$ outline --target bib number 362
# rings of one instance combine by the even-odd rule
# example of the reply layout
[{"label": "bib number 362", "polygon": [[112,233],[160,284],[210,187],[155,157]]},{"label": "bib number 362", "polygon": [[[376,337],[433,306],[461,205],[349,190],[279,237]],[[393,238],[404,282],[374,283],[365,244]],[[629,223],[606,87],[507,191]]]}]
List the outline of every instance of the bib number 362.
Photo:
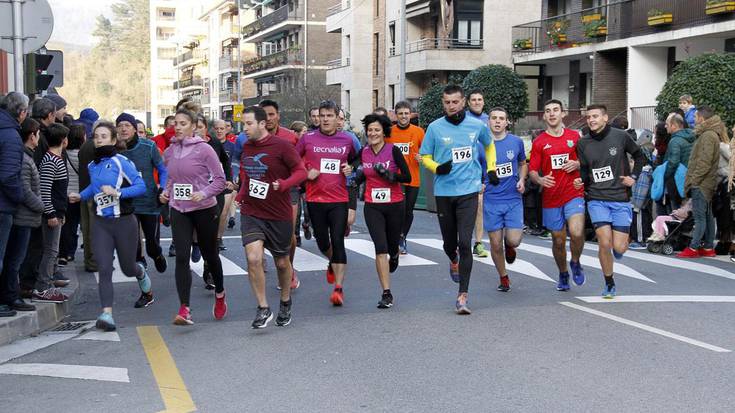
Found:
[{"label": "bib number 362", "polygon": [[452,159],[453,163],[463,163],[468,162],[472,160],[472,148],[473,147],[469,146],[464,147],[452,148]]},{"label": "bib number 362", "polygon": [[266,199],[268,193],[269,187],[268,183],[253,179],[250,179],[249,184],[249,195],[254,198],[261,199]]},{"label": "bib number 362", "polygon": [[614,178],[612,170],[610,166],[606,166],[601,168],[595,168],[592,170],[593,180],[596,183],[604,182],[612,180]]},{"label": "bib number 362", "polygon": [[178,200],[186,201],[191,200],[193,193],[193,186],[190,184],[174,184],[173,189],[173,199]]},{"label": "bib number 362", "polygon": [[340,174],[339,168],[340,162],[338,159],[321,159],[320,173],[331,174]]},{"label": "bib number 362", "polygon": [[390,202],[391,198],[391,188],[373,188],[371,192],[373,203],[386,203]]}]

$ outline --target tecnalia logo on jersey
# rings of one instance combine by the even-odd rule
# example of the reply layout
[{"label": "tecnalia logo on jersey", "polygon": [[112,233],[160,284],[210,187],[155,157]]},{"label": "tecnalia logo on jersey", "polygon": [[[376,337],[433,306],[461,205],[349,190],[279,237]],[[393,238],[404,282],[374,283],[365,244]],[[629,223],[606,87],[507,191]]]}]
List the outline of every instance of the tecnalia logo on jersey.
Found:
[{"label": "tecnalia logo on jersey", "polygon": [[317,146],[313,147],[313,151],[316,153],[324,153],[339,154],[343,154],[347,151],[345,147],[315,147]]}]

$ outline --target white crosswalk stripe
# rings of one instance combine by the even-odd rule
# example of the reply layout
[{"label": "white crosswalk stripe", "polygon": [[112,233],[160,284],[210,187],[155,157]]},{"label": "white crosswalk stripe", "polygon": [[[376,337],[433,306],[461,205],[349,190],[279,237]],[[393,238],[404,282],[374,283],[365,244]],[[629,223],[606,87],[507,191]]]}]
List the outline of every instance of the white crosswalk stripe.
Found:
[{"label": "white crosswalk stripe", "polygon": [[[220,254],[220,259],[222,264],[223,274],[224,276],[241,275],[246,275],[247,271],[226,257]],[[200,259],[197,263],[190,262],[190,266],[191,270],[195,272],[199,277],[203,277],[204,268],[204,259]]]},{"label": "white crosswalk stripe", "polygon": [[[345,239],[345,247],[349,250],[372,259],[375,259],[374,245],[372,241],[363,239]],[[412,266],[431,265],[435,265],[438,263],[410,254],[400,256],[399,266]]]},{"label": "white crosswalk stripe", "polygon": [[[326,270],[328,264],[328,260],[307,250],[301,248],[297,248],[295,253],[293,266],[296,271],[311,271]],[[273,256],[267,250],[266,251],[266,255]]]}]

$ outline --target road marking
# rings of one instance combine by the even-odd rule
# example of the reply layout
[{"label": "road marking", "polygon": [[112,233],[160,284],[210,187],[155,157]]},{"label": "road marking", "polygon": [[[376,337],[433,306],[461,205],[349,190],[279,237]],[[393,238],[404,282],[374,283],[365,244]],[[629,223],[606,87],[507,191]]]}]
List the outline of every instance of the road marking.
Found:
[{"label": "road marking", "polygon": [[561,305],[614,321],[646,331],[699,347],[716,352],[730,352],[731,350],[726,349],[686,337],[627,319],[589,308],[568,302],[560,302]]},{"label": "road marking", "polygon": [[195,411],[196,407],[191,397],[171,355],[157,327],[155,326],[138,326],[137,330],[154,376],[158,385],[160,393],[167,411],[182,413]]},{"label": "road marking", "polygon": [[105,332],[97,330],[91,330],[73,339],[76,340],[90,340],[101,341],[120,342],[119,334],[115,331],[111,332]]},{"label": "road marking", "polygon": [[[373,241],[362,239],[345,239],[345,248],[372,259],[375,259],[375,247]],[[437,263],[411,254],[400,256],[399,262],[399,266],[412,266],[433,265],[437,265]]]},{"label": "road marking", "polygon": [[[647,282],[654,283],[655,282],[639,272],[631,268],[626,265],[615,262],[614,266],[615,270],[615,275],[625,276]],[[551,249],[533,245],[523,244],[517,248],[519,249],[546,256],[553,258],[553,253]],[[583,255],[580,258],[580,262],[583,266],[587,266],[599,269],[601,270],[601,266],[597,257],[591,257]]]},{"label": "road marking", "polygon": [[[326,270],[328,264],[328,260],[320,256],[310,252],[302,248],[297,248],[295,253],[293,266],[296,271],[315,271],[319,270],[321,271]],[[271,253],[267,250],[264,251],[267,255],[272,257]]]},{"label": "road marking", "polygon": [[[713,275],[733,280],[735,280],[735,274],[715,266],[702,264],[693,260],[685,260],[672,258],[659,254],[655,254],[643,253],[629,250],[624,256],[631,258],[672,267],[679,269],[684,268],[699,272],[706,274]],[[596,245],[585,245],[585,249],[597,251],[599,247]]]},{"label": "road marking", "polygon": [[[551,278],[540,270],[535,265],[523,260],[518,259],[512,264],[507,264],[506,267],[509,271],[520,274],[547,281],[556,282]],[[431,248],[441,250],[443,251],[443,241],[436,239],[410,239],[409,241]],[[493,266],[495,265],[490,257],[484,258],[477,257],[473,255],[473,259],[476,261]]]},{"label": "road marking", "polygon": [[[113,267],[114,268],[112,276],[112,283],[132,282],[136,282],[137,281],[135,277],[128,277],[122,272],[120,264],[116,253],[114,258]],[[99,282],[99,273],[95,271],[94,276],[98,284]]]},{"label": "road marking", "polygon": [[588,303],[652,303],[656,302],[663,303],[690,302],[688,303],[735,303],[735,296],[699,296],[677,295],[621,295],[611,299],[605,299],[600,296],[582,296],[576,298]]},{"label": "road marking", "polygon": [[68,335],[63,335],[55,334],[53,335],[42,335],[14,342],[8,345],[0,346],[0,364],[4,363],[10,360],[15,359],[66,340],[72,337]]},{"label": "road marking", "polygon": [[[247,271],[235,263],[224,256],[220,255],[223,273],[224,276],[239,275],[246,275]],[[204,258],[195,263],[190,261],[190,269],[196,273],[199,277],[203,277],[204,267]]]},{"label": "road marking", "polygon": [[128,370],[123,368],[77,365],[56,364],[28,363],[19,364],[9,363],[0,365],[0,374],[40,376],[59,378],[66,378],[105,381],[129,383]]}]

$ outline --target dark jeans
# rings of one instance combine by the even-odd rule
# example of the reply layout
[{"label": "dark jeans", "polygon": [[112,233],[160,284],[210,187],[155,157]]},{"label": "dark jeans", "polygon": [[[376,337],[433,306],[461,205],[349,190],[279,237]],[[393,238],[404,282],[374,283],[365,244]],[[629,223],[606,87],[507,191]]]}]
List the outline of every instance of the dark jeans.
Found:
[{"label": "dark jeans", "polygon": [[[4,257],[6,252],[7,247],[9,242],[13,224],[13,214],[7,213],[0,213],[0,257]],[[0,272],[4,271],[3,270],[3,260],[0,260]]]},{"label": "dark jeans", "polygon": [[84,265],[86,270],[92,270],[97,271],[97,265],[94,259],[92,249],[93,244],[91,235],[92,217],[95,216],[95,208],[92,202],[88,201],[82,201],[80,204],[80,208],[81,224],[84,248]]},{"label": "dark jeans", "polygon": [[43,253],[43,232],[41,227],[31,229],[31,237],[27,249],[25,258],[21,266],[19,281],[22,289],[34,290],[39,274],[39,269],[41,260]]},{"label": "dark jeans", "polygon": [[473,264],[471,244],[478,206],[478,192],[465,195],[449,197],[450,196],[436,196],[437,215],[443,242],[443,250],[450,260],[455,260],[459,249],[459,268],[460,278],[459,293],[467,293]]},{"label": "dark jeans", "polygon": [[652,224],[653,220],[651,207],[654,205],[648,201],[648,205],[640,211],[634,211],[629,233],[631,242],[635,242],[644,243],[653,233]]},{"label": "dark jeans", "polygon": [[68,206],[65,217],[65,222],[62,228],[59,249],[59,256],[63,258],[70,257],[74,257],[77,249],[78,241],[78,232],[81,216],[81,202],[76,203],[69,203]]},{"label": "dark jeans", "polygon": [[696,249],[700,247],[711,249],[714,247],[715,225],[711,202],[706,200],[702,192],[697,188],[692,188],[690,191],[692,202],[692,210],[695,221],[695,225],[690,244],[690,248]]},{"label": "dark jeans", "polygon": [[2,271],[0,275],[0,303],[9,304],[20,298],[19,291],[19,271],[25,257],[30,238],[32,228],[23,226],[12,226],[10,237],[13,241],[7,245],[2,265]]}]

